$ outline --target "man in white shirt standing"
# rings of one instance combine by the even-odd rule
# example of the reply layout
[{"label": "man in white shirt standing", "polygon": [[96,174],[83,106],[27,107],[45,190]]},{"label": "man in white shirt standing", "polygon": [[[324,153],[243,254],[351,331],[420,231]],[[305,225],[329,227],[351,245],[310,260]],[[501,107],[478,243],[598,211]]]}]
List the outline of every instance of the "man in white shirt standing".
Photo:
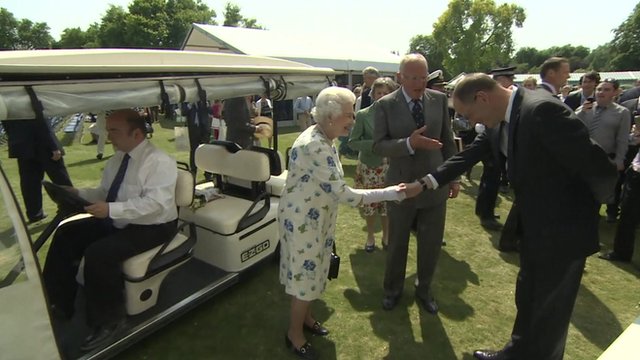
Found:
[{"label": "man in white shirt standing", "polygon": [[125,316],[121,265],[124,260],[168,241],[176,234],[177,212],[175,201],[175,191],[177,172],[175,160],[156,148],[146,139],[145,122],[137,111],[130,109],[116,110],[107,117],[106,126],[108,137],[117,151],[106,164],[100,186],[92,189],[67,188],[93,204],[85,207],[85,211],[94,217],[66,223],[57,229],[48,253],[43,273],[44,281],[55,315],[70,318],[73,314],[77,284],[75,278],[80,260],[83,256],[85,260],[84,272],[87,319],[88,324],[93,330],[82,346],[82,350],[87,351],[107,343],[122,327]]},{"label": "man in white shirt standing", "polygon": [[294,116],[296,117],[297,123],[301,131],[303,131],[311,125],[311,117],[310,113],[314,105],[313,100],[308,96],[303,96],[296,99],[294,105]]}]

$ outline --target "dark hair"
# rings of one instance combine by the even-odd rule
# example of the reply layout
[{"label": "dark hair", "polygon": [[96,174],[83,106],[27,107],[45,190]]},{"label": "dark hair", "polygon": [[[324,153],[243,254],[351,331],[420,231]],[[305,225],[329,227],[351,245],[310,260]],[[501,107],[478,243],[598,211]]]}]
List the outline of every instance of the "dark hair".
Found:
[{"label": "dark hair", "polygon": [[548,59],[542,64],[540,71],[540,77],[544,80],[549,70],[553,70],[555,71],[559,70],[564,63],[569,63],[569,60],[563,57],[552,57]]},{"label": "dark hair", "polygon": [[139,129],[143,135],[146,134],[146,121],[138,111],[131,109],[120,109],[112,112],[107,116],[111,118],[117,117],[125,120],[129,126],[129,133],[131,134],[135,129]]},{"label": "dark hair", "polygon": [[463,78],[456,86],[453,93],[454,98],[458,99],[465,104],[471,103],[474,99],[477,92],[482,91],[491,91],[500,85],[489,76],[483,73],[474,73],[463,76]]},{"label": "dark hair", "polygon": [[597,84],[600,83],[601,79],[600,75],[598,72],[594,71],[590,71],[581,76],[580,84],[582,84],[582,82],[585,78],[593,81]]},{"label": "dark hair", "polygon": [[606,78],[601,82],[604,83],[609,83],[613,85],[615,91],[616,90],[619,88],[619,84],[618,80],[611,78]]}]

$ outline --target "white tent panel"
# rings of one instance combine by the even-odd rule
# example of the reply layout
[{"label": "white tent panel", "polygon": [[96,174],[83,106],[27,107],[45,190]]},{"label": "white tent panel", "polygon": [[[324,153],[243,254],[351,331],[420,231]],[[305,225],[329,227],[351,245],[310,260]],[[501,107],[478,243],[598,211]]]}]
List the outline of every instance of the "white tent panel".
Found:
[{"label": "white tent panel", "polygon": [[183,45],[183,49],[218,52],[228,52],[273,57],[297,61],[315,66],[330,67],[337,71],[354,71],[359,72],[368,66],[373,66],[382,72],[395,73],[401,60],[400,56],[366,43],[355,43],[337,41],[333,39],[319,38],[310,38],[302,32],[292,33],[285,33],[269,30],[240,28],[198,24],[193,24],[192,28]]}]

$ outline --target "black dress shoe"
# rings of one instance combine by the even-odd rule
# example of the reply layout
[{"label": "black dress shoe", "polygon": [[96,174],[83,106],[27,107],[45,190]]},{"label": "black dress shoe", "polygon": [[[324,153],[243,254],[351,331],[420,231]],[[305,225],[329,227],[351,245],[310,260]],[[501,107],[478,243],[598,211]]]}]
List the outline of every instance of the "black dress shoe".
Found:
[{"label": "black dress shoe", "polygon": [[497,221],[494,217],[490,217],[492,218],[481,218],[480,220],[481,226],[485,228],[486,229],[496,231],[502,229],[503,225]]},{"label": "black dress shoe", "polygon": [[476,350],[473,354],[474,357],[481,360],[507,360],[512,359],[512,358],[508,356],[501,350],[502,351],[486,350]]},{"label": "black dress shoe", "polygon": [[400,298],[400,296],[385,296],[382,301],[382,305],[383,309],[388,311],[393,309],[398,303]]},{"label": "black dress shoe", "polygon": [[605,260],[611,261],[626,262],[630,262],[631,260],[632,259],[623,256],[613,251],[604,254],[600,254],[598,257]]},{"label": "black dress shoe", "polygon": [[124,328],[125,322],[126,321],[122,320],[108,325],[95,327],[93,331],[86,339],[79,349],[86,352],[105,345],[109,344],[120,331]]},{"label": "black dress shoe", "polygon": [[439,308],[434,298],[432,296],[428,299],[424,299],[416,295],[416,300],[424,310],[433,315],[437,314],[439,310]]},{"label": "black dress shoe", "polygon": [[289,338],[287,334],[285,334],[285,343],[286,347],[294,353],[298,357],[302,359],[309,360],[318,360],[318,355],[309,342],[305,342],[299,349],[295,347]]},{"label": "black dress shoe", "polygon": [[304,328],[309,331],[313,334],[319,336],[325,336],[329,334],[329,330],[326,328],[322,326],[320,322],[316,321],[311,327],[306,324],[303,325]]},{"label": "black dress shoe", "polygon": [[44,219],[48,216],[46,213],[43,212],[31,218],[29,218],[29,223],[31,224],[35,223]]},{"label": "black dress shoe", "polygon": [[517,245],[509,244],[499,244],[498,249],[502,252],[519,252],[518,246]]}]

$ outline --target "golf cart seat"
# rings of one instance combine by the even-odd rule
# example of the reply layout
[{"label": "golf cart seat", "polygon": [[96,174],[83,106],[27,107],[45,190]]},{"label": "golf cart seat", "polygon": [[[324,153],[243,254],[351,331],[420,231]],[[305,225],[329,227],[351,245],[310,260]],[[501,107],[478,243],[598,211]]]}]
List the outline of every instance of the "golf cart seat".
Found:
[{"label": "golf cart seat", "polygon": [[[193,249],[196,242],[196,233],[193,229],[193,224],[186,222],[181,222],[179,230],[172,239],[163,244],[125,260],[122,265],[122,270],[124,278],[125,300],[126,311],[128,315],[136,315],[150,308],[156,304],[161,284],[170,271],[187,262],[193,256]],[[185,163],[178,167],[178,174],[176,185],[175,199],[178,209],[189,206],[193,201],[194,179]],[[83,258],[78,272],[77,279],[79,283],[83,284],[84,262]],[[191,231],[183,231],[186,226],[191,227]]]},{"label": "golf cart seat", "polygon": [[[241,149],[235,144],[223,141],[214,141],[213,143],[200,145],[195,151],[195,162],[198,168],[215,176],[215,181],[198,185],[199,190],[214,187],[220,196],[196,209],[182,208],[179,219],[194,223],[198,236],[198,243],[195,248],[195,257],[228,272],[238,272],[244,270],[274,251],[277,243],[277,230],[276,223],[277,203],[271,202],[271,196],[266,190],[266,183],[277,166],[272,164],[273,157],[263,152],[250,149]],[[276,156],[274,162],[280,159]]]}]

